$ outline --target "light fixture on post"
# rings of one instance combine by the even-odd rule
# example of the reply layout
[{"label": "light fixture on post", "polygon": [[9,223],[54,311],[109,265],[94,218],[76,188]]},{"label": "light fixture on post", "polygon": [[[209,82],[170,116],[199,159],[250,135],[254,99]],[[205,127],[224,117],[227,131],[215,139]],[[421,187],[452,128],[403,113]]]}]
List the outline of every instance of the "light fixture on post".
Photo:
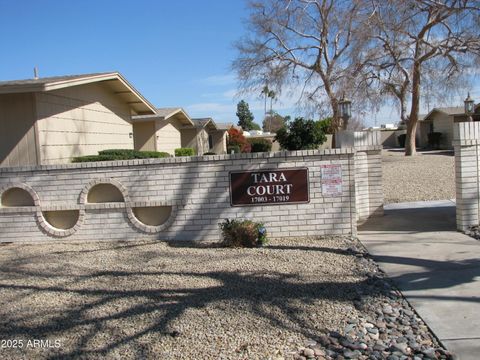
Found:
[{"label": "light fixture on post", "polygon": [[466,99],[464,101],[464,109],[465,113],[467,116],[467,121],[471,122],[473,120],[472,116],[474,112],[474,100],[470,97],[470,93],[468,93],[468,95]]},{"label": "light fixture on post", "polygon": [[351,101],[345,98],[345,94],[344,93],[342,97],[343,98],[338,101],[338,105],[339,117],[343,119],[344,123],[348,121],[349,118],[350,120],[351,114]]}]

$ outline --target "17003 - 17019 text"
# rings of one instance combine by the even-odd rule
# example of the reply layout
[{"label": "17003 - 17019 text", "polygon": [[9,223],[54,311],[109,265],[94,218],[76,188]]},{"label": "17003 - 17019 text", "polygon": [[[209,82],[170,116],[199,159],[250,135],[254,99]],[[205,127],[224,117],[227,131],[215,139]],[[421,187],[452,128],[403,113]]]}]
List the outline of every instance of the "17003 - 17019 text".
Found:
[{"label": "17003 - 17019 text", "polygon": [[268,197],[270,196],[262,196],[252,197],[251,199],[252,203],[271,203],[288,202],[289,198],[289,196],[288,195],[282,196],[284,195],[275,195],[275,196]]}]

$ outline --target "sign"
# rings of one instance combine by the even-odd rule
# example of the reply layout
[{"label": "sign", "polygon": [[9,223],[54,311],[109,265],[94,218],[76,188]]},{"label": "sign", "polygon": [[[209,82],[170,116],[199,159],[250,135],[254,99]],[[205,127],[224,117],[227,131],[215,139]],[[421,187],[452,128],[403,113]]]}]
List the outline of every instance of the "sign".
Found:
[{"label": "sign", "polygon": [[251,206],[271,204],[294,203],[309,203],[309,193],[308,168],[297,168],[295,169],[270,170],[235,172],[230,172],[230,197],[232,206]]},{"label": "sign", "polygon": [[340,164],[331,164],[327,165],[321,165],[321,174],[322,192],[323,196],[331,197],[334,196],[341,196],[343,191],[342,176],[342,168]]}]

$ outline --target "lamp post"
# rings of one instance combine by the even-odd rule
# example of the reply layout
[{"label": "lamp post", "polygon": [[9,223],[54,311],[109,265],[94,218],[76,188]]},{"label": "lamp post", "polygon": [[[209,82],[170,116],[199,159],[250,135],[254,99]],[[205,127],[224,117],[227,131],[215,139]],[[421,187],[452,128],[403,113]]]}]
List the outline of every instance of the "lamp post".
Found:
[{"label": "lamp post", "polygon": [[466,99],[464,101],[464,109],[465,113],[467,116],[467,120],[468,122],[472,122],[473,120],[472,116],[474,111],[474,100],[470,97],[470,93],[468,93],[468,95]]},{"label": "lamp post", "polygon": [[345,123],[351,118],[351,101],[345,98],[345,94],[343,94],[342,98],[338,101],[338,105],[339,115]]}]

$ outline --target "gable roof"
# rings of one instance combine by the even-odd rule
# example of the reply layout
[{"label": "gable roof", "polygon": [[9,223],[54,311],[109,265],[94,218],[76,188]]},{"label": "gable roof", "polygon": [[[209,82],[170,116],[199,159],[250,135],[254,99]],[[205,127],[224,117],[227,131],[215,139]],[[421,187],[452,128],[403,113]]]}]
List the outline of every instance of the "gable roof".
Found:
[{"label": "gable roof", "polygon": [[217,129],[217,125],[216,124],[213,120],[212,118],[196,118],[191,120],[193,121],[195,127],[199,128],[203,128],[208,127],[212,129]]},{"label": "gable roof", "polygon": [[156,108],[154,114],[133,116],[132,120],[136,122],[148,121],[161,120],[167,120],[174,117],[179,120],[182,125],[186,125],[193,126],[194,124],[190,116],[186,113],[184,109],[179,107],[166,107],[164,108]]},{"label": "gable roof", "polygon": [[179,107],[173,108],[174,107],[168,108],[170,107],[166,107],[164,108],[156,108],[156,114],[161,117],[168,118],[181,111],[185,111],[183,109]]},{"label": "gable roof", "polygon": [[0,94],[35,92],[45,92],[69,87],[82,85],[99,82],[107,82],[117,96],[127,103],[137,114],[154,114],[155,108],[118,72],[107,72],[105,73],[98,73],[75,75],[48,77],[33,79],[14,80],[6,81],[0,81]]},{"label": "gable roof", "polygon": [[459,115],[464,115],[464,108],[463,106],[460,106],[456,107],[446,107],[434,108],[425,116],[423,120],[429,120],[431,115],[437,112],[443,113],[450,116]]},{"label": "gable roof", "polygon": [[215,124],[217,125],[217,129],[220,130],[228,131],[230,128],[235,127],[235,125],[231,123],[223,123],[219,124]]}]

